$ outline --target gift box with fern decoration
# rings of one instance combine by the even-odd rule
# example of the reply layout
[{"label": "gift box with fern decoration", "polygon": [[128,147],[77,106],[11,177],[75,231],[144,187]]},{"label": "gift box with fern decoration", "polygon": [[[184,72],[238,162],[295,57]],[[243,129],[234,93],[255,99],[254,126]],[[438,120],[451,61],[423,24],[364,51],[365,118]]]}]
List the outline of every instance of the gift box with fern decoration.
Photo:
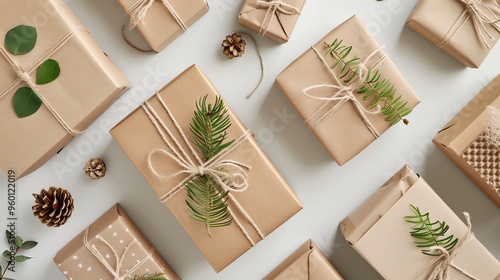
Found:
[{"label": "gift box with fern decoration", "polygon": [[115,204],[93,223],[61,249],[54,258],[55,263],[67,279],[74,280],[87,280],[91,279],[114,280],[118,279],[129,280],[176,280],[180,279],[128,216],[119,204]]},{"label": "gift box with fern decoration", "polygon": [[499,208],[500,206],[500,90],[500,75],[498,75],[478,94],[454,117],[449,121],[433,140],[434,144],[474,182]]},{"label": "gift box with fern decoration", "polygon": [[405,166],[391,178],[359,207],[340,223],[340,229],[347,242],[386,280],[405,280],[450,279],[456,280],[485,279],[495,280],[500,279],[500,263],[480,242],[474,235],[474,219],[464,212],[465,224],[432,189],[427,183],[408,166]]},{"label": "gift box with fern decoration", "polygon": [[406,25],[421,35],[428,40],[438,48],[442,50],[466,66],[476,68],[480,66],[496,43],[500,34],[500,3],[496,0],[443,0],[439,1],[431,0],[419,0],[413,11],[408,18]]},{"label": "gift box with fern decoration", "polygon": [[278,86],[300,114],[307,125],[315,134],[339,165],[346,163],[379,137],[392,126],[400,121],[408,123],[405,118],[420,101],[416,94],[390,59],[369,33],[357,17],[353,16],[334,29],[288,66],[276,79]]},{"label": "gift box with fern decoration", "polygon": [[0,129],[2,133],[0,140],[0,170],[6,174],[11,169],[16,171],[17,178],[21,178],[40,167],[85,130],[131,86],[126,77],[100,48],[90,33],[86,30],[67,5],[62,0],[45,0],[35,1],[25,0],[13,1],[1,0],[0,21]]},{"label": "gift box with fern decoration", "polygon": [[[303,208],[295,193],[258,145],[253,135],[224,103],[217,91],[205,75],[197,66],[193,65],[179,75],[136,110],[114,127],[111,131],[112,136],[157,194],[161,201],[170,211],[185,230],[215,270],[219,272]],[[165,212],[156,214],[159,223],[162,215],[169,215]]]},{"label": "gift box with fern decoration", "polygon": [[344,279],[323,254],[312,240],[308,240],[274,270],[263,279],[266,280],[288,280],[292,279],[299,280],[342,280]]},{"label": "gift box with fern decoration", "polygon": [[129,24],[125,28],[130,30],[137,29],[147,43],[155,52],[159,52],[166,48],[169,44],[184,32],[210,10],[207,0],[163,0],[159,1],[155,0],[117,0],[125,13],[129,18]]}]

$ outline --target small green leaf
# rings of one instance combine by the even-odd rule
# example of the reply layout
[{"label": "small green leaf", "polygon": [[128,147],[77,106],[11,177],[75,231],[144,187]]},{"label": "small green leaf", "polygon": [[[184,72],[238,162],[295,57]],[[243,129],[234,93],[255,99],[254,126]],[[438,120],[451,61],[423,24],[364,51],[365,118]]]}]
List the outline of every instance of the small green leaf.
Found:
[{"label": "small green leaf", "polygon": [[21,55],[29,53],[35,46],[37,39],[37,33],[36,28],[30,26],[20,25],[8,31],[5,37],[5,45],[8,50],[15,55]]},{"label": "small green leaf", "polygon": [[60,68],[59,63],[55,60],[51,59],[47,59],[46,61],[42,63],[38,69],[36,79],[36,84],[41,85],[49,83],[55,80],[60,74]]},{"label": "small green leaf", "polygon": [[12,235],[10,231],[6,230],[6,235],[7,241],[11,241],[10,240],[12,237]]},{"label": "small green leaf", "polygon": [[17,247],[21,247],[23,243],[23,239],[21,237],[17,236],[15,238],[15,244]]},{"label": "small green leaf", "polygon": [[2,254],[2,256],[8,259],[10,259],[11,253],[9,250],[5,250]]},{"label": "small green leaf", "polygon": [[23,255],[19,255],[15,257],[15,261],[18,262],[23,262],[28,260],[32,258],[30,257],[28,257]]},{"label": "small green leaf", "polygon": [[27,241],[23,243],[20,247],[22,249],[30,249],[35,247],[38,243],[39,242],[31,241]]},{"label": "small green leaf", "polygon": [[18,89],[14,95],[13,100],[14,109],[18,117],[21,118],[27,117],[37,112],[41,106],[42,102],[38,95],[35,91],[27,87],[23,87]]}]

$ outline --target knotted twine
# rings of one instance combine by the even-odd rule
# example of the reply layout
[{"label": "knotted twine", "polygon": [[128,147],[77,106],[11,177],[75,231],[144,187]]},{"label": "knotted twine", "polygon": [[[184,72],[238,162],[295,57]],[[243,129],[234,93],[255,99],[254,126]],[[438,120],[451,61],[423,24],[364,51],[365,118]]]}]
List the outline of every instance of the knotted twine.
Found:
[{"label": "knotted twine", "polygon": [[136,263],[133,267],[128,269],[125,274],[121,274],[121,270],[123,266],[123,262],[127,254],[130,250],[133,245],[137,244],[137,240],[134,238],[125,248],[120,258],[117,251],[112,247],[110,243],[105,240],[102,236],[96,236],[96,239],[106,245],[111,251],[116,260],[116,267],[114,268],[107,262],[105,257],[102,254],[97,248],[95,244],[90,244],[88,237],[89,228],[87,228],[84,233],[83,242],[85,246],[106,269],[109,273],[113,274],[114,280],[126,280],[138,269],[145,263],[151,259],[155,251],[154,247],[152,247],[146,257],[140,261]]},{"label": "knotted twine", "polygon": [[[157,0],[139,0],[129,8],[125,13],[130,16],[129,30],[133,29],[140,23],[144,24],[144,19],[147,13],[153,4]],[[179,15],[168,1],[169,0],[158,0],[164,5],[181,28],[183,31],[187,31],[187,26]]]},{"label": "knotted twine", "polygon": [[[471,19],[476,33],[486,47],[490,50],[491,46],[485,38],[496,39],[487,29],[487,25],[491,25],[500,34],[500,19],[498,14],[494,12],[491,8],[484,4],[482,0],[456,0],[463,4],[465,8],[463,12],[450,29],[441,42],[436,45],[437,48],[441,48],[447,45],[453,37],[464,25],[468,19]],[[500,8],[499,0],[492,0],[495,7]],[[489,15],[484,12],[483,9],[489,13]]]},{"label": "knotted twine", "polygon": [[[250,223],[263,240],[265,236],[250,216],[234,197],[230,192],[244,192],[248,187],[248,172],[252,167],[233,160],[223,160],[222,158],[237,148],[252,135],[250,130],[246,131],[229,146],[214,157],[207,161],[203,162],[176,120],[172,113],[158,92],[154,95],[160,103],[180,135],[183,141],[188,147],[190,152],[195,158],[197,163],[194,162],[164,122],[157,114],[148,101],[143,103],[142,108],[169,149],[155,149],[149,153],[147,163],[148,167],[154,175],[164,182],[168,181],[180,175],[188,175],[168,192],[160,197],[161,202],[165,203],[178,193],[185,188],[186,183],[199,175],[209,175],[223,189],[228,192],[228,197],[236,207]],[[164,175],[157,171],[152,161],[152,157],[156,154],[163,155],[170,159],[175,161],[182,169],[174,174]],[[231,207],[227,207],[230,215],[252,246],[256,244],[231,209]],[[165,132],[169,137],[172,141],[168,140]],[[226,179],[230,183],[225,183]]]},{"label": "knotted twine", "polygon": [[[323,65],[328,71],[334,80],[335,84],[323,84],[310,86],[302,90],[304,96],[316,100],[326,101],[325,103],[312,114],[305,122],[312,128],[316,126],[329,116],[339,110],[346,102],[351,101],[366,126],[377,140],[380,134],[367,117],[365,113],[370,114],[376,114],[380,113],[380,109],[379,105],[371,110],[366,109],[356,98],[354,94],[358,87],[364,84],[368,70],[367,64],[369,60],[382,50],[383,46],[377,49],[367,56],[365,60],[358,64],[358,75],[351,82],[344,85],[330,67],[323,56],[319,52],[313,45],[312,50],[316,53],[317,57],[321,60]],[[315,96],[309,93],[311,91],[322,88],[332,89],[335,91],[331,96],[325,97]],[[383,63],[388,56],[388,55],[384,53],[371,67],[371,69],[376,69]],[[316,121],[312,122],[313,118],[314,118],[323,111],[325,107],[331,104],[332,102],[336,102],[333,107],[321,115]]]},{"label": "knotted twine", "polygon": [[467,232],[451,251],[449,251],[445,248],[441,246],[433,246],[428,249],[431,251],[438,251],[442,253],[439,257],[435,257],[428,263],[423,267],[411,278],[412,280],[416,279],[423,273],[427,271],[431,267],[435,265],[434,269],[431,273],[427,278],[427,280],[449,280],[450,276],[451,270],[454,269],[462,274],[467,277],[473,280],[480,280],[469,274],[465,271],[458,267],[453,263],[454,258],[458,255],[461,249],[470,241],[475,237],[472,231],[471,219],[469,213],[463,212],[466,220],[467,228]]},{"label": "knotted twine", "polygon": [[25,68],[19,65],[16,61],[0,43],[0,53],[8,62],[16,73],[17,77],[15,81],[8,86],[7,88],[0,92],[0,100],[4,98],[8,93],[16,88],[20,83],[25,82],[37,95],[63,128],[65,129],[67,133],[74,137],[84,132],[72,128],[59,114],[45,98],[31,77],[31,74],[47,60],[63,47],[74,36],[78,33],[83,31],[89,33],[85,28],[76,28],[69,33],[61,40],[43,55],[34,63],[29,67]]},{"label": "knotted twine", "polygon": [[267,32],[269,28],[270,23],[274,14],[277,12],[287,15],[291,15],[298,14],[300,15],[301,11],[294,6],[290,4],[286,3],[282,0],[256,0],[259,7],[267,8],[267,11],[259,31],[259,35],[264,36]]}]

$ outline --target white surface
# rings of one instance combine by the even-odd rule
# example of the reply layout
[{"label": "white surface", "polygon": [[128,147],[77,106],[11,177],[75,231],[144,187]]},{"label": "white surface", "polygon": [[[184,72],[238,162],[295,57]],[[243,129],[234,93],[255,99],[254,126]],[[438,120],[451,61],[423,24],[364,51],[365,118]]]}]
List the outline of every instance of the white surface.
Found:
[{"label": "white surface", "polygon": [[[211,11],[160,54],[145,54],[132,50],[121,38],[120,29],[126,19],[115,0],[68,0],[69,5],[107,53],[128,76],[134,87],[89,128],[88,133],[78,138],[41,168],[18,182],[17,213],[19,218],[17,232],[26,239],[34,239],[41,244],[27,254],[35,259],[18,265],[16,273],[9,276],[21,280],[31,279],[62,280],[64,276],[51,261],[58,250],[118,201],[182,279],[262,279],[308,238],[312,238],[346,279],[382,279],[344,240],[338,229],[338,223],[362,202],[392,174],[407,163],[419,172],[456,213],[470,211],[476,236],[496,257],[500,258],[500,220],[499,209],[452,163],[431,144],[432,137],[454,114],[499,72],[500,46],[495,48],[479,70],[467,69],[418,35],[404,26],[405,21],[417,0],[353,1],[311,0],[307,2],[290,41],[282,46],[266,38],[258,38],[266,64],[265,80],[259,91],[248,101],[244,97],[257,82],[259,74],[258,59],[251,45],[242,59],[227,60],[221,53],[221,42],[225,35],[243,28],[236,23],[241,0],[210,0]],[[304,205],[303,210],[219,274],[215,273],[196,247],[111,137],[107,130],[134,109],[144,100],[194,62],[205,71],[227,102],[248,127],[254,131],[267,154],[298,194]],[[379,42],[387,46],[386,50],[421,98],[422,102],[410,117],[412,123],[408,128],[399,123],[343,167],[339,167],[300,119],[296,112],[274,84],[274,79],[287,65],[330,30],[355,13],[368,25]],[[77,206],[68,224],[56,229],[44,227],[31,213],[32,193],[53,185],[67,188],[72,192]],[[109,167],[107,177],[97,182],[85,177],[82,168],[87,158],[98,156],[104,159]],[[0,221],[6,222],[6,191],[3,186],[0,204]],[[273,121],[284,110],[295,117],[282,125]],[[4,186],[6,180],[2,175],[0,183]]]}]

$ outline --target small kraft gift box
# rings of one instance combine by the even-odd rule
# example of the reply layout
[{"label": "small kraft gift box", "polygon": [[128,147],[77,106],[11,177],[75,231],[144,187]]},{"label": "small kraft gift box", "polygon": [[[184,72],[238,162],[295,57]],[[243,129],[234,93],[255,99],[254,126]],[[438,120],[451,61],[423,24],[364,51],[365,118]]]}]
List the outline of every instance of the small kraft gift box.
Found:
[{"label": "small kraft gift box", "polygon": [[449,121],[433,140],[434,144],[474,182],[499,208],[500,206],[500,75],[498,75],[478,94],[453,118]]},{"label": "small kraft gift box", "polygon": [[282,44],[288,42],[303,8],[305,4],[306,0],[244,0],[239,15],[239,23],[243,26],[258,33],[259,35],[268,37]]},{"label": "small kraft gift box", "polygon": [[120,205],[116,204],[81,233],[72,240],[59,251],[54,258],[55,263],[67,279],[78,280],[100,279],[105,280],[114,280],[121,279],[125,280],[140,279],[159,279],[176,280],[180,279],[128,216]]},{"label": "small kraft gift box", "polygon": [[87,128],[130,86],[128,80],[99,47],[89,32],[82,25],[65,3],[60,0],[45,0],[35,1],[23,0],[15,1],[1,0],[0,16],[2,20],[0,24],[0,77],[0,129],[3,133],[0,139],[0,168],[5,174],[11,169],[15,171],[17,177],[21,178],[41,166]]},{"label": "small kraft gift box", "polygon": [[408,19],[406,25],[421,35],[442,50],[466,66],[476,68],[480,66],[496,43],[500,34],[500,3],[496,0],[420,0],[415,7]]},{"label": "small kraft gift box", "polygon": [[308,240],[291,255],[272,272],[263,279],[266,280],[287,280],[291,279],[300,280],[342,280],[344,279],[331,264],[312,240]]},{"label": "small kraft gift box", "polygon": [[390,179],[360,206],[341,222],[340,229],[349,244],[386,280],[414,280],[437,279],[451,279],[455,280],[486,279],[495,280],[500,279],[500,264],[496,259],[478,240],[474,235],[470,216],[464,211],[466,223],[461,220],[432,189],[421,177],[405,166]]},{"label": "small kraft gift box", "polygon": [[294,106],[308,126],[340,166],[354,157],[393,125],[400,121],[408,122],[405,118],[420,101],[416,94],[385,52],[377,43],[357,17],[353,16],[334,29],[288,66],[276,79],[276,83],[284,94]]},{"label": "small kraft gift box", "polygon": [[[215,270],[220,271],[302,209],[302,205],[295,193],[264,153],[258,145],[253,135],[228,107],[221,108],[222,100],[217,91],[205,75],[197,66],[193,65],[183,72],[118,124],[111,131],[112,136],[157,194],[163,204],[167,207],[201,251]],[[220,145],[220,152],[207,157],[207,151],[214,151],[210,147],[202,149],[197,141]],[[199,134],[198,129],[207,125],[212,117],[215,122],[209,132]],[[220,137],[227,138],[228,143],[223,144]],[[223,130],[219,124],[230,125]],[[223,112],[227,117],[219,116]]]},{"label": "small kraft gift box", "polygon": [[117,0],[130,20],[128,27],[129,30],[136,28],[148,44],[154,51],[159,52],[169,45],[172,41],[183,33],[199,19],[209,11],[209,6],[206,0]]}]

